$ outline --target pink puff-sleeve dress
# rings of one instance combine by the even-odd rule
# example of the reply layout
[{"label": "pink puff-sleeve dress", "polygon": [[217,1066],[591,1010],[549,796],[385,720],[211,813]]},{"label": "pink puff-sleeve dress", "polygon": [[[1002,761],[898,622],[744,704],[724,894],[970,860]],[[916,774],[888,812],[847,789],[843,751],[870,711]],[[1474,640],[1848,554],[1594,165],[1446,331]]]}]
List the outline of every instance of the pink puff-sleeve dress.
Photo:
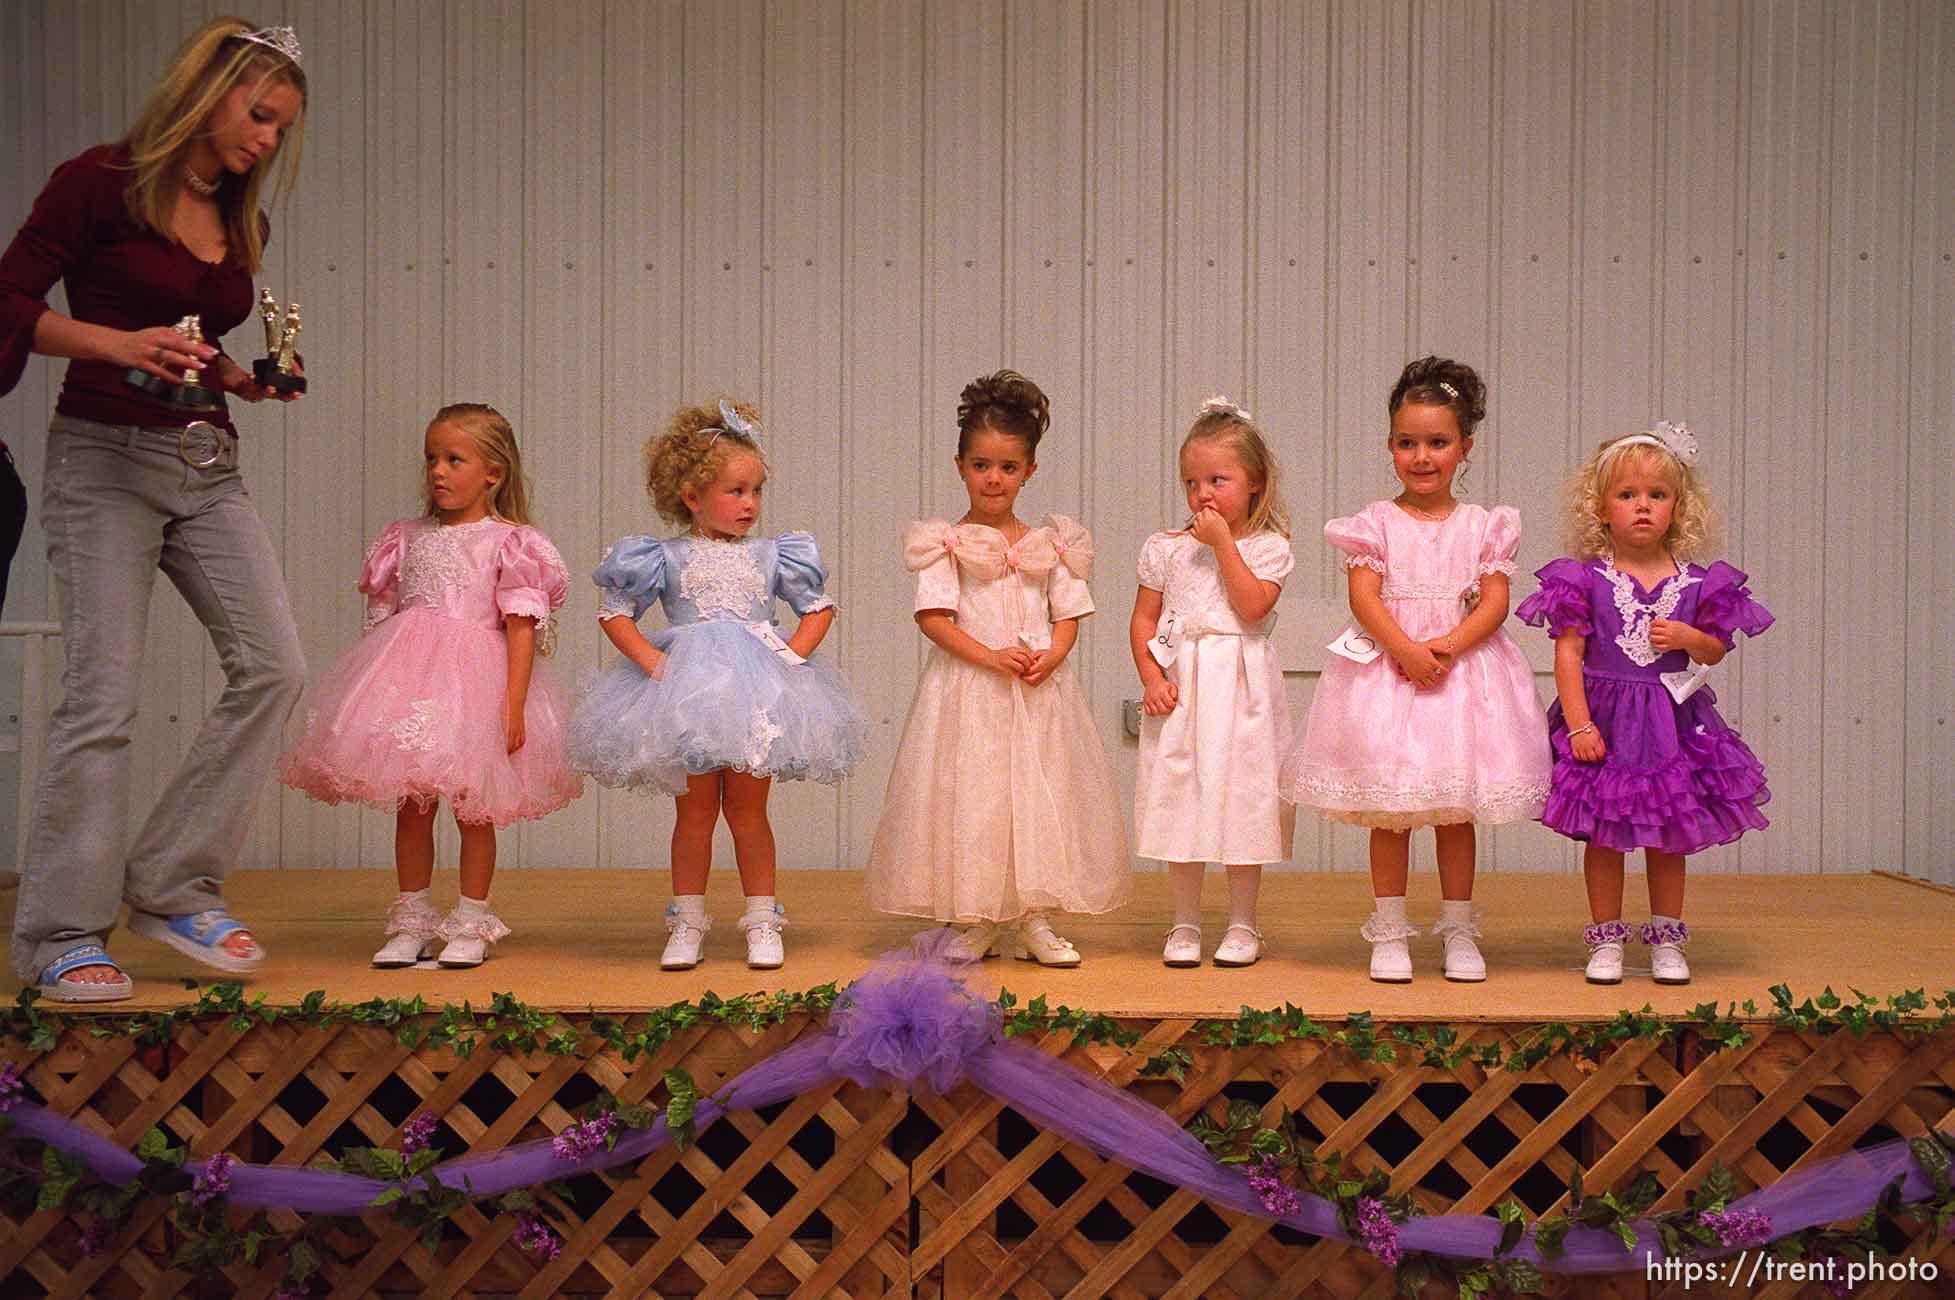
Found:
[{"label": "pink puff-sleeve dress", "polygon": [[[1536,818],[1549,791],[1550,757],[1544,713],[1527,659],[1503,630],[1463,652],[1437,686],[1421,689],[1402,675],[1388,653],[1361,664],[1340,655],[1330,656],[1317,685],[1305,730],[1283,763],[1280,782],[1284,799],[1316,809],[1332,820],[1392,830],[1465,822],[1499,824]],[[1369,567],[1383,576],[1381,595],[1387,611],[1406,635],[1423,642],[1456,628],[1479,598],[1481,578],[1492,573],[1512,575],[1521,534],[1517,510],[1461,503],[1442,521],[1421,521],[1386,499],[1324,525],[1327,540],[1343,553],[1345,567]]]},{"label": "pink puff-sleeve dress", "polygon": [[492,518],[451,526],[423,516],[389,524],[367,553],[358,589],[368,597],[367,634],[321,677],[306,705],[300,734],[280,760],[282,782],[326,803],[358,802],[394,812],[411,800],[424,807],[446,799],[461,822],[503,825],[552,813],[581,794],[581,780],[566,763],[563,745],[565,701],[541,664],[532,673],[524,710],[525,743],[508,753],[504,717],[508,669],[505,616],[536,618],[540,637],[567,594],[567,574],[557,550],[539,530]]}]

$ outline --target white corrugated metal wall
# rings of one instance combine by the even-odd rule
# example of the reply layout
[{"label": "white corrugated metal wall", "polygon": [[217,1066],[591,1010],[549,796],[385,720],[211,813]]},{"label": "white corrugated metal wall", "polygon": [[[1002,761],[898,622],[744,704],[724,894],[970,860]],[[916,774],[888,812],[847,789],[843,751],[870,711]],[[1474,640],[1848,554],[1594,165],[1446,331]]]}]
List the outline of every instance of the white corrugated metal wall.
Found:
[{"label": "white corrugated metal wall", "polygon": [[[920,655],[896,543],[908,518],[960,509],[950,414],[963,381],[1004,363],[1032,373],[1051,393],[1057,418],[1025,505],[1080,513],[1098,536],[1100,607],[1077,656],[1106,742],[1131,777],[1118,702],[1135,691],[1123,633],[1140,541],[1176,518],[1172,451],[1204,394],[1237,394],[1276,436],[1300,530],[1281,633],[1298,708],[1341,608],[1341,580],[1315,525],[1391,490],[1380,407],[1401,363],[1428,350],[1471,359],[1490,379],[1493,406],[1468,496],[1522,508],[1529,568],[1554,555],[1558,480],[1596,439],[1672,415],[1697,426],[1727,519],[1728,549],[1781,621],[1724,668],[1723,700],[1773,774],[1772,830],[1694,864],[1704,870],[1855,871],[1884,866],[1955,882],[1954,728],[1955,528],[1946,507],[1955,459],[1955,5],[1945,0],[1618,3],[1518,0],[832,2],[284,3],[257,15],[300,27],[314,89],[299,196],[279,213],[264,282],[304,303],[315,391],[297,407],[242,415],[251,490],[282,544],[295,607],[315,669],[348,646],[360,624],[352,581],[367,537],[413,505],[421,426],[442,400],[491,400],[517,421],[547,528],[579,568],[619,534],[653,527],[638,481],[637,445],[680,400],[723,390],[756,397],[773,432],[769,528],[812,527],[831,559],[845,612],[829,642],[873,714],[871,758],[840,790],[783,786],[775,798],[787,866],[857,865],[865,854]],[[0,225],[15,226],[53,164],[121,130],[176,40],[218,5],[52,0],[1,8]],[[167,590],[155,599],[138,799],[160,788],[220,681],[200,629]],[[662,866],[670,805],[595,792],[567,811],[505,838],[509,864]],[[266,797],[248,864],[386,865],[389,819]],[[0,424],[34,490],[59,366],[39,360],[0,409]],[[1568,846],[1533,826],[1483,836],[1488,867],[1566,870]],[[601,660],[590,588],[579,585],[554,671],[574,680]],[[14,571],[11,618],[52,616],[41,535],[32,527]],[[1358,836],[1305,823],[1298,866],[1361,866]],[[18,647],[0,662],[0,690],[16,689]],[[1515,629],[1545,671],[1544,639]]]}]

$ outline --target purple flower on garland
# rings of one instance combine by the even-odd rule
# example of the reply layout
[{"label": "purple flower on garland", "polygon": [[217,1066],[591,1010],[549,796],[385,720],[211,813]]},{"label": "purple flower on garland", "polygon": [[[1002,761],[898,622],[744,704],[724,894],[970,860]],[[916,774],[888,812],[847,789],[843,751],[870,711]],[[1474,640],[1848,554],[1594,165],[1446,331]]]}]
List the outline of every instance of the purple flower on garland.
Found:
[{"label": "purple flower on garland", "polygon": [[541,1217],[530,1211],[519,1211],[516,1216],[516,1226],[514,1238],[519,1247],[532,1252],[543,1262],[554,1260],[561,1252],[561,1243]]},{"label": "purple flower on garland", "polygon": [[1403,1254],[1398,1239],[1398,1229],[1381,1201],[1370,1197],[1361,1197],[1358,1201],[1358,1216],[1361,1245],[1388,1266],[1397,1267]]},{"label": "purple flower on garland", "polygon": [[1258,1196],[1266,1211],[1274,1217],[1280,1218],[1300,1213],[1303,1207],[1301,1196],[1297,1189],[1283,1181],[1277,1159],[1271,1155],[1265,1155],[1250,1172],[1248,1180],[1251,1188]]},{"label": "purple flower on garland", "polygon": [[608,1137],[614,1129],[616,1121],[614,1112],[606,1111],[593,1118],[573,1125],[553,1138],[552,1150],[559,1159],[577,1160],[605,1146]]},{"label": "purple flower on garland", "polygon": [[78,1242],[78,1248],[81,1255],[87,1258],[95,1258],[107,1252],[113,1244],[116,1234],[108,1219],[98,1217],[93,1219],[83,1231]]},{"label": "purple flower on garland", "polygon": [[0,1113],[10,1112],[18,1106],[24,1092],[24,1086],[15,1061],[0,1062]]},{"label": "purple flower on garland", "polygon": [[194,1176],[191,1197],[195,1204],[202,1206],[230,1189],[230,1175],[236,1159],[228,1153],[220,1152],[210,1158]]},{"label": "purple flower on garland", "polygon": [[401,1152],[403,1156],[411,1156],[427,1149],[437,1125],[436,1116],[427,1112],[420,1112],[413,1116],[403,1128]]},{"label": "purple flower on garland", "polygon": [[311,1293],[309,1283],[300,1283],[288,1281],[281,1285],[274,1295],[273,1300],[307,1300]]},{"label": "purple flower on garland", "polygon": [[1770,1244],[1773,1238],[1773,1225],[1769,1216],[1755,1210],[1739,1209],[1707,1213],[1700,1216],[1700,1222],[1714,1231],[1724,1247],[1760,1247]]}]

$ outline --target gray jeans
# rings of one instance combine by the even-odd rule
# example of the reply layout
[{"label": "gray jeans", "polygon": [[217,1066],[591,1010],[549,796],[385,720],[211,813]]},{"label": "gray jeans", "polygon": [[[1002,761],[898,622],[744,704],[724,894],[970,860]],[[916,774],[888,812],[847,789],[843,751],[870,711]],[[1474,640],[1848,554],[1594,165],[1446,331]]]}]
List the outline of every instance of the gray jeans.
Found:
[{"label": "gray jeans", "polygon": [[[77,943],[106,940],[125,901],[135,910],[169,917],[219,906],[222,879],[242,849],[256,798],[276,757],[285,719],[301,693],[307,671],[271,537],[244,489],[233,435],[184,446],[176,429],[105,425],[57,414],[50,427],[42,508],[50,565],[58,584],[65,655],[62,702],[54,712],[22,870],[11,951],[15,972],[25,981]],[[160,567],[209,632],[227,682],[166,790],[126,852],[133,724],[138,710],[148,603]]]}]

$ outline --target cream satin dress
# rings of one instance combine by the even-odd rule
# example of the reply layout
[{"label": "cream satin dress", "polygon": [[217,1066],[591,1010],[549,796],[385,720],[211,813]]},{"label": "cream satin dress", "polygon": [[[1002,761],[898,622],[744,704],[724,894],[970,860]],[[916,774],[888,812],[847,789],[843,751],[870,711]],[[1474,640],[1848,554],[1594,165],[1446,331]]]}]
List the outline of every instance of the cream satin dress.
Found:
[{"label": "cream satin dress", "polygon": [[[879,911],[957,922],[1010,922],[1034,910],[1099,914],[1122,905],[1131,894],[1131,861],[1113,774],[1074,671],[1072,656],[1041,686],[965,662],[933,645],[928,652],[898,750],[867,869],[870,900]],[[1014,544],[990,526],[930,520],[911,524],[904,539],[904,563],[916,576],[915,610],[951,610],[960,629],[988,647],[1050,648],[1054,621],[1091,615],[1091,537],[1077,521],[1054,514]]]}]

